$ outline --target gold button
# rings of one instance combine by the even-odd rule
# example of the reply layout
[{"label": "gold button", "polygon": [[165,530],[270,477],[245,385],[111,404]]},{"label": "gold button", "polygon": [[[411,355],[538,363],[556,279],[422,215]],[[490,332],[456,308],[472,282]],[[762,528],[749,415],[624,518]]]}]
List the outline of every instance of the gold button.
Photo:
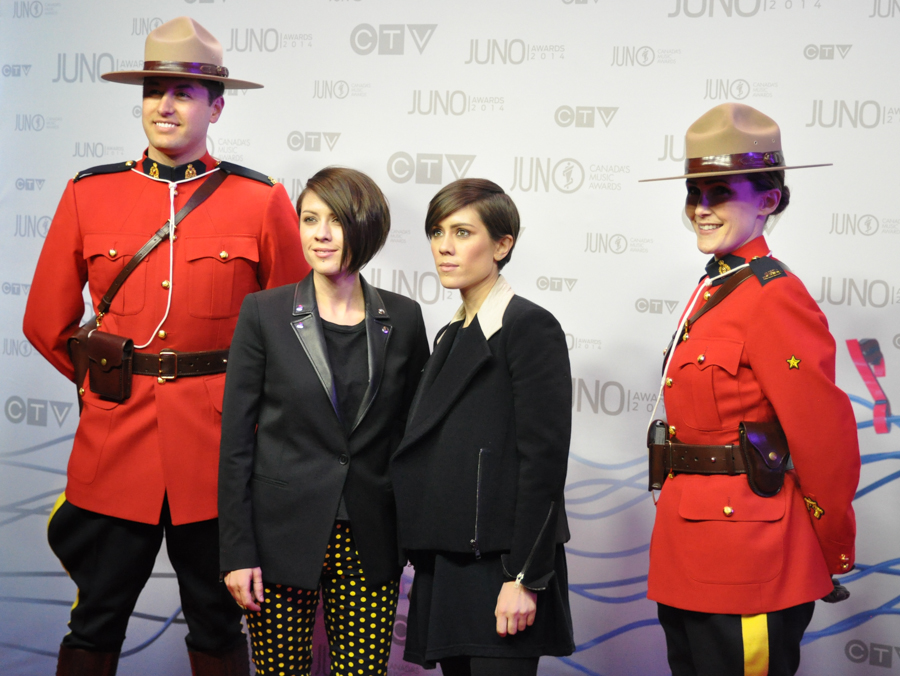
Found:
[{"label": "gold button", "polygon": [[768,454],[769,459],[774,461],[778,459],[778,457],[777,453],[773,451]]},{"label": "gold button", "polygon": [[850,568],[850,564],[849,563],[845,563],[840,567],[844,570],[848,570]]},{"label": "gold button", "polygon": [[682,341],[686,341],[689,339],[689,335],[688,333],[684,333],[682,337]]},{"label": "gold button", "polygon": [[110,257],[114,258],[116,257],[118,252],[114,249],[110,249],[109,252],[108,251]]},{"label": "gold button", "polygon": [[710,299],[711,295],[711,294],[708,290],[706,293],[705,291],[703,298],[708,301]]},{"label": "gold button", "polygon": [[159,376],[158,381],[157,379],[158,384],[164,384],[166,381],[167,380]]},{"label": "gold button", "polygon": [[843,562],[845,562],[849,561],[849,557],[845,554],[841,554],[840,556],[840,560]]},{"label": "gold button", "polygon": [[108,363],[106,358],[101,358],[100,362],[101,366],[105,366]]},{"label": "gold button", "polygon": [[126,166],[130,167],[135,163],[131,160],[125,162]]},{"label": "gold button", "polygon": [[726,506],[723,508],[723,512],[725,516],[730,517],[733,515],[734,511],[732,507],[730,506]]},{"label": "gold button", "polygon": [[85,392],[85,389],[82,387],[83,388],[79,388],[78,392],[79,396],[83,396]]},{"label": "gold button", "polygon": [[705,362],[705,355],[702,354],[697,357],[697,362],[701,364]]},{"label": "gold button", "polygon": [[670,437],[674,438],[676,434],[676,427],[674,426],[669,426],[668,431]]},{"label": "gold button", "polygon": [[666,381],[666,386],[668,387],[672,387],[673,383],[673,381],[671,378],[667,378]]},{"label": "gold button", "polygon": [[225,260],[227,259],[229,254],[225,251],[224,250],[219,253],[219,255],[220,259]]},{"label": "gold button", "polygon": [[165,330],[160,330],[157,335],[161,339],[165,339],[167,336],[167,334]]},{"label": "gold button", "polygon": [[161,283],[162,288],[167,289],[170,287],[170,284],[168,280],[163,280]]}]

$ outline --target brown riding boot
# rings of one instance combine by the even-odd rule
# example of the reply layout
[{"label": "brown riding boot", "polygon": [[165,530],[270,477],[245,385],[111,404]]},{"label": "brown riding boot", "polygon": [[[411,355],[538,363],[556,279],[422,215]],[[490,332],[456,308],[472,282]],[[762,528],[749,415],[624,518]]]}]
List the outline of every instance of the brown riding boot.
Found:
[{"label": "brown riding boot", "polygon": [[250,676],[248,649],[245,643],[232,648],[216,651],[199,651],[188,649],[191,667],[193,676]]},{"label": "brown riding boot", "polygon": [[60,645],[56,676],[115,676],[119,657],[119,652],[98,652],[66,647]]}]

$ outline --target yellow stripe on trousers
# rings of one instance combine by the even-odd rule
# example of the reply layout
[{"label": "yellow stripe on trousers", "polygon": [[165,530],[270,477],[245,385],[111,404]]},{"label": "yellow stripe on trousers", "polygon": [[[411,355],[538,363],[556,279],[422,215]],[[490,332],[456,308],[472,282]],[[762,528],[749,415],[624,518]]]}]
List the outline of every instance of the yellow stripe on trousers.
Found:
[{"label": "yellow stripe on trousers", "polygon": [[760,614],[751,616],[741,616],[742,633],[744,660],[744,676],[764,676],[768,675],[769,659],[769,646],[767,620],[767,614]]}]

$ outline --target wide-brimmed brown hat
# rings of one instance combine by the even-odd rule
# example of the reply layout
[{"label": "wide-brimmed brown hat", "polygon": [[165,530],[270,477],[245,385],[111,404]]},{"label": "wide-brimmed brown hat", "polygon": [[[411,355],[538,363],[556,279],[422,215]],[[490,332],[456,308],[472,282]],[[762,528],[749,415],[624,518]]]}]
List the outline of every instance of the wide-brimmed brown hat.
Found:
[{"label": "wide-brimmed brown hat", "polygon": [[219,41],[201,25],[189,17],[179,17],[161,25],[149,33],[145,43],[144,69],[136,71],[118,71],[101,74],[102,79],[113,82],[140,85],[149,77],[174,77],[209,80],[223,83],[226,89],[248,89],[263,88],[261,84],[229,78],[229,70],[223,66],[223,50]]},{"label": "wide-brimmed brown hat", "polygon": [[685,136],[685,162],[683,175],[641,180],[644,182],[764,172],[793,169],[831,166],[831,163],[786,166],[782,150],[780,128],[774,120],[752,107],[738,103],[724,103],[709,110],[690,126]]}]

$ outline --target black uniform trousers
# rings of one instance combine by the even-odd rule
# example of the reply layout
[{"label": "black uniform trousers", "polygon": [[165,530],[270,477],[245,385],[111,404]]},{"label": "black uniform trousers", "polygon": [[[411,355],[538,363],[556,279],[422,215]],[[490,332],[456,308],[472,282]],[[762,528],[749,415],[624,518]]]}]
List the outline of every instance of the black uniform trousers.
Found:
[{"label": "black uniform trousers", "polygon": [[800,666],[800,642],[813,614],[814,603],[810,602],[781,610],[754,616],[704,613],[680,609],[658,603],[658,615],[666,637],[668,662],[674,676],[793,676]]},{"label": "black uniform trousers", "polygon": [[82,509],[65,501],[52,514],[48,527],[48,540],[52,549],[78,588],[77,598],[69,622],[70,633],[63,638],[62,645],[71,648],[108,652],[119,652],[125,638],[128,621],[140,594],[151,574],[164,536],[169,557],[178,581],[183,614],[189,630],[186,641],[189,650],[208,652],[231,649],[245,641],[241,625],[242,612],[219,579],[218,523],[216,519],[176,526],[172,525],[168,502],[164,500],[159,524],[152,525],[116,518]]}]

